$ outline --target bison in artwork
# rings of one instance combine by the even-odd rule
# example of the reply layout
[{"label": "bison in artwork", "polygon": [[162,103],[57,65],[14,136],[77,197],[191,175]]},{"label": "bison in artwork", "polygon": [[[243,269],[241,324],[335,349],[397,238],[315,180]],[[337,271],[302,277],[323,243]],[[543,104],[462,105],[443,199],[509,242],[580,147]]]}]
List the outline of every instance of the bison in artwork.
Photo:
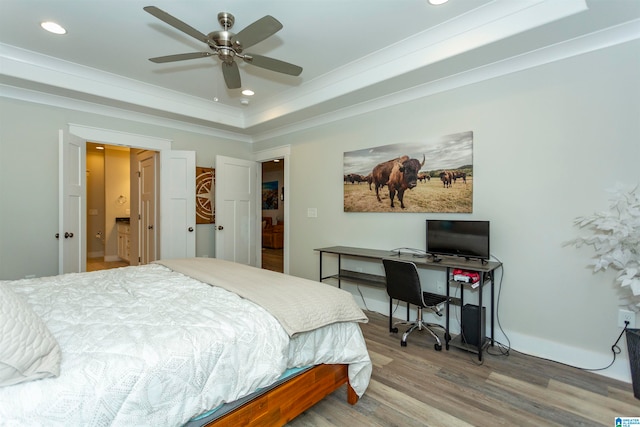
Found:
[{"label": "bison in artwork", "polygon": [[450,171],[443,171],[440,173],[440,177],[442,181],[445,188],[447,188],[451,187],[453,180],[453,173]]},{"label": "bison in artwork", "polygon": [[396,193],[402,209],[406,208],[404,207],[403,198],[405,190],[414,188],[417,184],[418,172],[424,166],[425,160],[424,154],[422,163],[416,159],[412,159],[405,155],[401,157],[384,162],[377,165],[372,172],[373,181],[378,201],[382,202],[379,193],[379,189],[387,185],[388,187],[390,199],[390,206],[394,208],[394,200]]},{"label": "bison in artwork", "polygon": [[455,183],[457,179],[462,179],[465,185],[467,183],[466,178],[466,172],[456,171],[454,172],[453,173],[453,179],[454,183]]},{"label": "bison in artwork", "polygon": [[422,182],[430,181],[430,175],[426,173],[422,172],[418,174],[418,179],[421,183]]}]

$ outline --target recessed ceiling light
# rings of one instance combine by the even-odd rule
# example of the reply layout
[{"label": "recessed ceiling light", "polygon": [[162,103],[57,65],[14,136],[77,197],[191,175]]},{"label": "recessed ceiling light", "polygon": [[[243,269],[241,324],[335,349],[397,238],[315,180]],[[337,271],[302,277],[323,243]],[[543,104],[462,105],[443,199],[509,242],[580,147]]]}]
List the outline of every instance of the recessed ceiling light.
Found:
[{"label": "recessed ceiling light", "polygon": [[61,35],[66,33],[67,32],[65,28],[54,22],[50,21],[45,21],[40,24],[42,28],[52,33]]},{"label": "recessed ceiling light", "polygon": [[246,89],[242,91],[242,94],[246,96],[252,96],[254,95],[254,91],[253,91],[249,89]]},{"label": "recessed ceiling light", "polygon": [[104,146],[96,146],[95,149],[98,150],[104,150]]},{"label": "recessed ceiling light", "polygon": [[440,5],[445,3],[449,0],[429,0],[429,3],[433,5]]}]

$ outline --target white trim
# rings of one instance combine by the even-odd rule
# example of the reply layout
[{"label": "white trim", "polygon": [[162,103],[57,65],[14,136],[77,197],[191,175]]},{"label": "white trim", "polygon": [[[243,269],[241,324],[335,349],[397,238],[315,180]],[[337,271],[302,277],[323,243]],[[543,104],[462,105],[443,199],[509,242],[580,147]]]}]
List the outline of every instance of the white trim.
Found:
[{"label": "white trim", "polygon": [[241,128],[245,125],[242,108],[235,108],[198,97],[189,95],[78,64],[19,48],[11,45],[0,43],[0,56],[3,60],[2,74],[23,80],[84,93],[148,108],[182,115],[208,121],[226,123],[230,126]]},{"label": "white trim", "polygon": [[237,141],[251,143],[251,137],[245,134],[208,127],[174,119],[157,116],[89,102],[22,88],[0,84],[0,97],[8,98],[28,102],[89,113],[164,127]]},{"label": "white trim", "polygon": [[354,105],[350,106],[272,130],[263,132],[253,135],[253,141],[257,142],[286,135],[291,133],[364,114],[426,97],[465,86],[529,69],[632,41],[640,38],[640,20],[633,20],[621,25],[533,51],[437,80]]},{"label": "white trim", "polygon": [[143,148],[156,151],[171,150],[171,140],[167,139],[148,136],[129,133],[105,129],[70,123],[69,126],[69,132],[87,141],[108,143],[112,145],[116,145],[137,148]]},{"label": "white trim", "polygon": [[[538,337],[510,331],[508,333],[510,340],[512,349],[525,354],[584,369],[596,369],[605,367],[611,363],[613,356],[613,352],[595,352],[573,346],[551,341]],[[626,382],[631,384],[631,376],[629,368],[628,353],[625,345],[621,345],[621,353],[617,354],[615,363],[607,369],[594,371],[594,373],[607,377]],[[506,344],[506,340],[501,332],[496,331],[496,340]]]}]

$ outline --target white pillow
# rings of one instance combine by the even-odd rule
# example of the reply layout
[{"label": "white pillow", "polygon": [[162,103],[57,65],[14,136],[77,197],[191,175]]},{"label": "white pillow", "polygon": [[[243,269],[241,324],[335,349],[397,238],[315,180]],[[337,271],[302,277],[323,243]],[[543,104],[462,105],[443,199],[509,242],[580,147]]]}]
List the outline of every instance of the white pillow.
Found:
[{"label": "white pillow", "polygon": [[28,381],[59,375],[60,369],[61,352],[57,342],[42,320],[21,297],[14,293],[9,286],[0,282],[0,386],[6,386]]}]

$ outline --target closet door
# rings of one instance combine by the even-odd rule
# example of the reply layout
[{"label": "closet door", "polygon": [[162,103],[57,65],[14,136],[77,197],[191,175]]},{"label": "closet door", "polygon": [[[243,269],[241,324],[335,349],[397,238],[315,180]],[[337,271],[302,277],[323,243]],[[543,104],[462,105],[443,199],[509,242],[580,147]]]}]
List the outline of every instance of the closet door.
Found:
[{"label": "closet door", "polygon": [[215,198],[216,220],[216,258],[219,258],[249,265],[256,266],[256,236],[255,219],[257,214],[256,199],[257,162],[217,155],[216,160],[216,181]]},{"label": "closet door", "polygon": [[160,154],[160,210],[159,214],[160,222],[160,250],[159,259],[182,258],[195,257],[196,236],[195,191],[195,151],[162,150]]},{"label": "closet door", "polygon": [[81,272],[86,270],[86,238],[85,234],[86,226],[86,145],[84,140],[72,134],[59,130],[59,223],[57,236],[59,241],[59,274],[74,272]]}]

